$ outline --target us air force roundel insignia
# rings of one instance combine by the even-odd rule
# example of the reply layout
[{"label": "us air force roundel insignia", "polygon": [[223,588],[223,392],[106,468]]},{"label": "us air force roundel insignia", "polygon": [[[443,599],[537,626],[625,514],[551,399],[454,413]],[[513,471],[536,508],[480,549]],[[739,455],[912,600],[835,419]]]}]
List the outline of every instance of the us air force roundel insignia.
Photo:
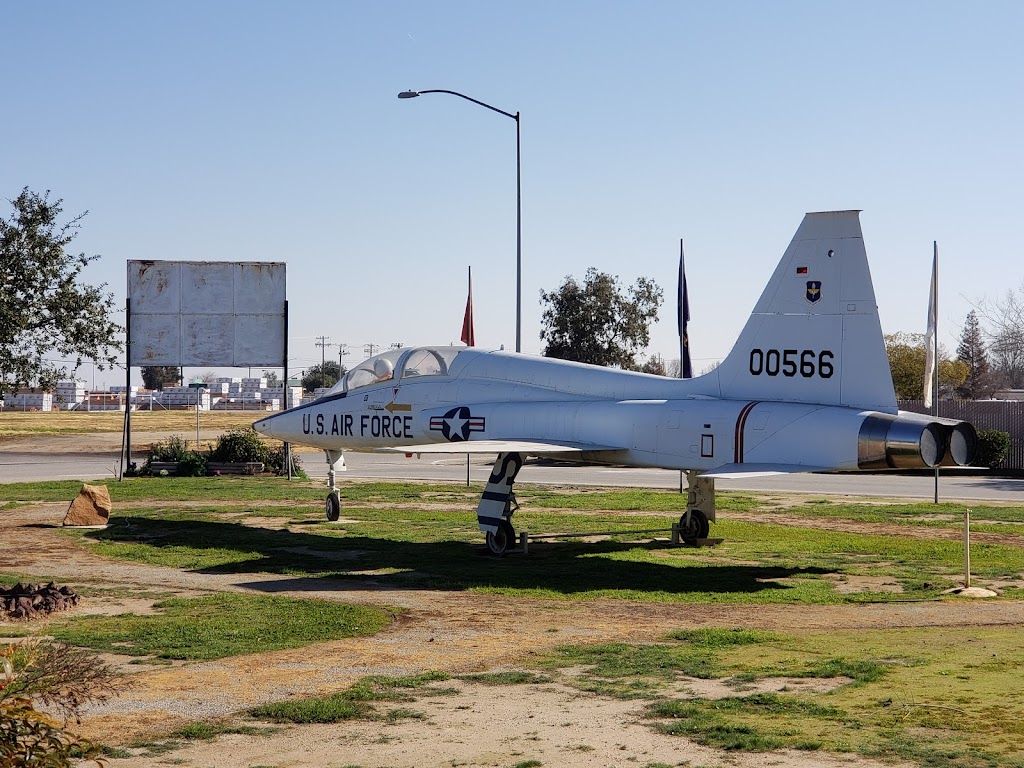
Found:
[{"label": "us air force roundel insignia", "polygon": [[483,432],[485,428],[485,417],[473,417],[468,406],[458,406],[448,411],[442,416],[430,417],[430,431],[440,431],[445,439],[453,442],[466,441],[472,432]]},{"label": "us air force roundel insignia", "polygon": [[821,297],[821,281],[806,281],[806,290],[805,299],[811,303],[815,303],[819,301]]}]

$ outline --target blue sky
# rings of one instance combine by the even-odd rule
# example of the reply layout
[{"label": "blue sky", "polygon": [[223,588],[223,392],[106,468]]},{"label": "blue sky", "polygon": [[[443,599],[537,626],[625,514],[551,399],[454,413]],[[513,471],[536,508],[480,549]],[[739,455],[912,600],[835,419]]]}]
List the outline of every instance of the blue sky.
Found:
[{"label": "blue sky", "polygon": [[1024,67],[1019,51],[1024,5],[1017,2],[651,2],[387,3],[297,2],[5,3],[0,68],[5,74],[0,129],[0,196],[13,199],[24,186],[63,198],[67,215],[89,210],[75,247],[103,257],[87,271],[88,280],[107,283],[123,307],[127,259],[270,260],[287,262],[293,370],[319,361],[318,334],[349,344],[357,361],[363,345],[457,343],[465,304],[466,266],[473,266],[477,344],[515,348],[515,122],[443,93],[399,101],[400,90],[451,89],[522,115],[523,203],[523,350],[541,351],[539,294],[594,266],[628,284],[643,275],[662,284],[667,298],[649,352],[677,356],[674,298],[679,239],[685,239],[692,316],[691,343],[697,371],[726,355],[805,211],[863,208],[862,220],[884,331],[924,332],[932,240],[940,246],[940,340],[953,349],[971,302],[1021,286],[1024,267],[1019,244],[1024,163]]}]

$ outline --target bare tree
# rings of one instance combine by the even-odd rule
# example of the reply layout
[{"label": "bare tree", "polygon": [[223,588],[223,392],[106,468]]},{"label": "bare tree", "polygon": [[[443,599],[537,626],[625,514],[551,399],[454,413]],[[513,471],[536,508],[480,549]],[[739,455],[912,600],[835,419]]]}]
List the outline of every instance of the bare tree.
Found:
[{"label": "bare tree", "polygon": [[997,384],[1017,389],[1024,388],[1024,282],[1018,288],[1009,290],[1002,299],[982,299],[975,304],[976,309],[982,318],[993,370],[997,375]]}]

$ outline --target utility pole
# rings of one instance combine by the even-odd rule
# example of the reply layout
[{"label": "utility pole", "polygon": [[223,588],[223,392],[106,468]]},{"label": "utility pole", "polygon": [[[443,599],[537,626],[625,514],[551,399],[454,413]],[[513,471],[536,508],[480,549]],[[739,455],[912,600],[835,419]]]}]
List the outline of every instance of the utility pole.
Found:
[{"label": "utility pole", "polygon": [[349,355],[348,344],[344,343],[337,344],[339,351],[339,374],[344,367],[343,360],[344,357]]},{"label": "utility pole", "polygon": [[367,355],[367,357],[373,357],[376,349],[378,349],[380,345],[376,345],[372,343],[369,343],[364,346],[364,351]]},{"label": "utility pole", "polygon": [[323,373],[325,366],[326,352],[326,348],[333,345],[328,343],[329,337],[323,336],[318,336],[315,345],[322,348],[322,361],[321,372]]}]

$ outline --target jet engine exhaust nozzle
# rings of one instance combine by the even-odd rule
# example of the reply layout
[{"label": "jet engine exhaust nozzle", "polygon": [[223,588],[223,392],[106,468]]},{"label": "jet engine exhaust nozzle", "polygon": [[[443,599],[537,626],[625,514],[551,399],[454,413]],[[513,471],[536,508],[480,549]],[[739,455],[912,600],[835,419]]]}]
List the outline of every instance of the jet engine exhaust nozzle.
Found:
[{"label": "jet engine exhaust nozzle", "polygon": [[942,462],[947,452],[947,438],[942,425],[937,422],[879,414],[866,417],[860,429],[858,447],[858,466],[862,469],[903,469],[936,467]]},{"label": "jet engine exhaust nozzle", "polygon": [[949,420],[940,420],[940,425],[944,430],[948,447],[947,453],[939,466],[968,466],[973,462],[977,449],[977,433],[973,425],[967,422],[945,423]]}]

